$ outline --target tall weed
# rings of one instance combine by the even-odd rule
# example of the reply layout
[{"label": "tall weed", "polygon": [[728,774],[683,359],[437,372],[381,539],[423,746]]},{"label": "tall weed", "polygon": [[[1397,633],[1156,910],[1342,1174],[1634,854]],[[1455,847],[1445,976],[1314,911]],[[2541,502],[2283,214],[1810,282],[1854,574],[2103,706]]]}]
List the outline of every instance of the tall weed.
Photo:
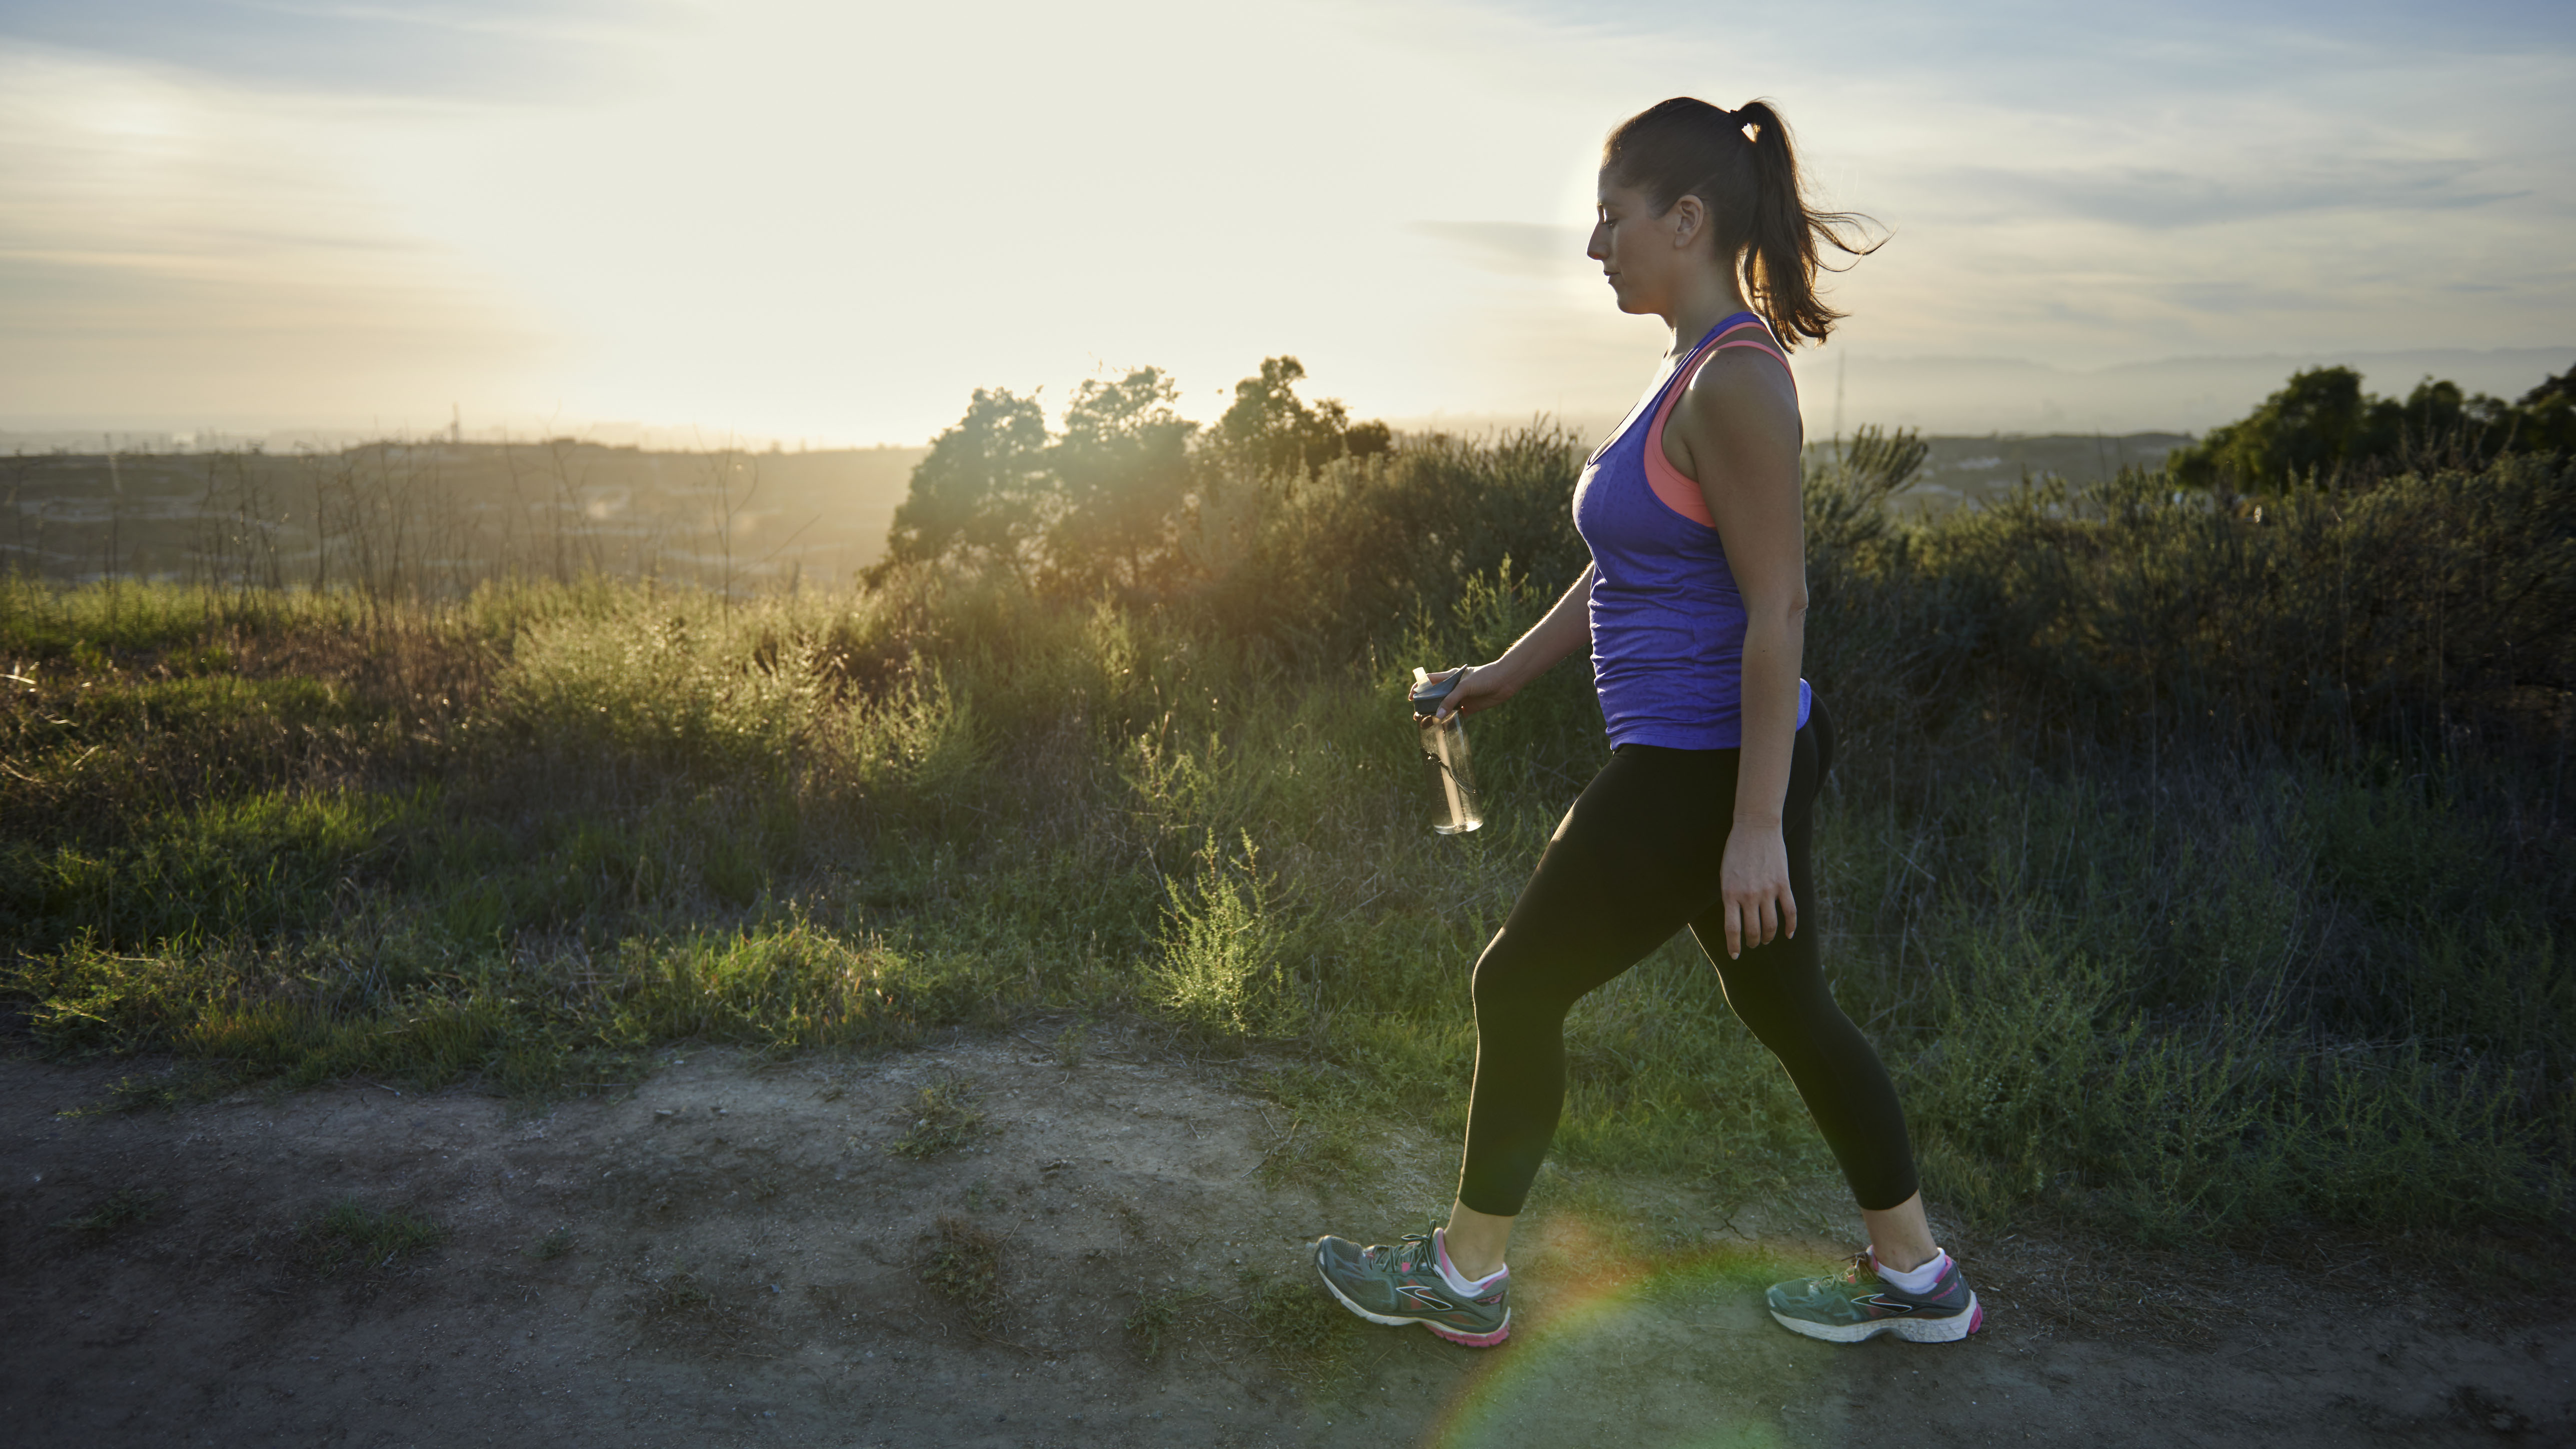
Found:
[{"label": "tall weed", "polygon": [[[1150,1011],[1205,1044],[1271,1042],[1274,1091],[1303,1125],[1282,1163],[1349,1169],[1374,1114],[1460,1125],[1474,1046],[1468,975],[1564,810],[1603,758],[1599,713],[1579,658],[1472,723],[1489,824],[1471,837],[1436,837],[1402,685],[1411,668],[1490,659],[1541,615],[1584,566],[1562,514],[1578,460],[1561,436],[1536,431],[1481,444],[1439,439],[1290,476],[1226,475],[1200,503],[1194,571],[1165,594],[1044,598],[1016,579],[908,563],[866,589],[743,600],[643,583],[493,584],[448,604],[295,592],[0,588],[0,865],[0,988],[51,1051],[172,1053],[207,1085],[367,1074],[540,1092],[631,1078],[657,1043],[719,1040],[766,1052],[887,1045],[1036,1012]],[[2441,1227],[2563,1220],[2576,1141],[2576,818],[2562,764],[2574,699],[2566,468],[2527,458],[2228,510],[2129,478],[2085,491],[2040,482],[1995,508],[1903,522],[1901,437],[1811,481],[1809,664],[1841,743],[1819,810],[1819,901],[1800,903],[1843,1003],[1891,1064],[1937,1201],[1997,1221],[2046,1205],[2153,1239],[2289,1231],[2309,1222]],[[1698,948],[1682,939],[1576,1008],[1560,1155],[1573,1171],[1679,1173],[1732,1198],[1832,1170],[1786,1074],[1733,1019]]]},{"label": "tall weed", "polygon": [[1199,871],[1189,883],[1166,881],[1171,898],[1149,980],[1155,1002],[1178,1020],[1210,1036],[1223,1039],[1285,1035],[1295,1030],[1299,1004],[1282,960],[1279,924],[1272,917],[1255,847],[1248,833],[1240,837],[1240,854],[1227,855],[1211,829],[1198,856]]}]

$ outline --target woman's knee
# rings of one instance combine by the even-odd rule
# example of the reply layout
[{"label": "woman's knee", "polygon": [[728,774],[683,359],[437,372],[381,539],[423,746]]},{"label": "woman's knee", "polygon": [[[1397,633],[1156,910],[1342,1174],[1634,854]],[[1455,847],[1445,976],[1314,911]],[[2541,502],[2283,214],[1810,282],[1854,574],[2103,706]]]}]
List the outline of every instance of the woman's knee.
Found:
[{"label": "woman's knee", "polygon": [[1553,1011],[1560,1017],[1571,1003],[1557,999],[1562,995],[1545,953],[1527,949],[1527,943],[1514,940],[1508,929],[1497,935],[1477,961],[1471,980],[1471,996],[1479,1022],[1505,1017]]},{"label": "woman's knee", "polygon": [[1740,1021],[1768,1048],[1785,1059],[1837,1047],[1857,1030],[1834,1000],[1819,971],[1811,980],[1774,981],[1740,989],[1736,981],[1728,981],[1728,1002]]}]

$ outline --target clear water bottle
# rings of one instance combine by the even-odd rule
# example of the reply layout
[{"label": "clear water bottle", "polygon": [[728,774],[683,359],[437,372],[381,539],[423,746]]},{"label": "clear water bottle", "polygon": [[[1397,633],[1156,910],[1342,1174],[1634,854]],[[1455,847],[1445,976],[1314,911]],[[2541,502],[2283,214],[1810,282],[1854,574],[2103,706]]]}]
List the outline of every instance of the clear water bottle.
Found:
[{"label": "clear water bottle", "polygon": [[1440,793],[1433,829],[1444,836],[1475,831],[1483,822],[1474,787],[1462,716],[1453,714],[1444,722],[1435,718],[1440,705],[1464,673],[1458,670],[1434,681],[1424,668],[1415,668],[1410,700],[1414,713],[1420,718],[1419,731],[1424,758],[1434,768]]}]

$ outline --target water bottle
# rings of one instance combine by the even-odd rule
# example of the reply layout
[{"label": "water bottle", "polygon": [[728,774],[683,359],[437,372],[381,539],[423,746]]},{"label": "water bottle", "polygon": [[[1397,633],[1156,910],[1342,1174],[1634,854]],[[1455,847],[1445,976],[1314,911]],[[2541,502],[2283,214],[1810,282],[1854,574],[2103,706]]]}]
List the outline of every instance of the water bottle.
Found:
[{"label": "water bottle", "polygon": [[1434,823],[1436,833],[1451,835],[1475,831],[1483,823],[1475,792],[1462,716],[1452,714],[1444,723],[1436,718],[1440,705],[1464,674],[1458,670],[1439,680],[1432,680],[1424,668],[1415,668],[1410,700],[1414,713],[1422,718],[1419,726],[1421,745],[1426,761],[1434,767],[1440,790],[1440,802]]}]

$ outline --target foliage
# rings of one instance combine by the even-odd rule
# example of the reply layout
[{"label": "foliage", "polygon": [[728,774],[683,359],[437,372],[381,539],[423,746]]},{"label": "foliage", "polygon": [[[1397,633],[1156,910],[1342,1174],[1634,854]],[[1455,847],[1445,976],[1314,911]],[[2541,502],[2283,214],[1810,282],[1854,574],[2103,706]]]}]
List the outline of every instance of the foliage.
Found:
[{"label": "foliage", "polygon": [[2042,482],[1920,539],[1905,573],[1882,575],[1908,595],[1893,606],[1930,624],[1957,649],[1928,652],[1915,666],[1924,680],[1971,675],[2012,701],[2016,715],[2105,740],[2178,729],[2232,748],[2358,755],[2375,746],[2414,750],[2454,730],[2544,749],[2562,727],[2576,672],[2576,471],[2566,460],[2512,454],[2479,471],[2445,468],[2401,475],[2360,493],[2299,493],[2241,514],[2174,500],[2154,476],[2134,473],[2085,491]]},{"label": "foliage", "polygon": [[2510,451],[2563,451],[2576,446],[2576,422],[2564,375],[2547,380],[2516,403],[2465,393],[2454,383],[2425,378],[2402,400],[2365,394],[2357,370],[2337,366],[2300,371],[2243,420],[2213,429],[2195,445],[2179,450],[2167,462],[2174,479],[2194,487],[2266,492],[2349,477],[2366,479],[2439,461],[2474,464]]},{"label": "foliage", "polygon": [[1241,853],[1228,859],[1220,849],[1211,830],[1199,857],[1200,872],[1189,886],[1165,881],[1171,900],[1149,981],[1153,999],[1176,1019],[1219,1038],[1283,1034],[1294,1029],[1299,1008],[1279,958],[1280,929],[1269,916],[1256,850],[1248,833],[1241,835]]},{"label": "foliage", "polygon": [[1009,576],[1053,597],[1088,597],[1105,588],[1136,594],[1169,592],[1192,581],[1198,511],[1221,492],[1274,479],[1301,480],[1335,459],[1382,456],[1393,447],[1392,433],[1382,423],[1352,424],[1340,401],[1305,402],[1294,391],[1306,372],[1295,357],[1273,357],[1237,386],[1233,403],[1205,436],[1172,410],[1178,386],[1161,368],[1136,368],[1116,380],[1090,379],[1076,388],[1058,435],[1050,435],[1038,400],[1002,390],[977,390],[961,421],[935,439],[896,515],[885,560],[871,574],[880,583],[905,566],[940,563]]},{"label": "foliage", "polygon": [[[174,1057],[173,1083],[301,1085],[351,1075],[537,1094],[631,1081],[664,1044],[723,1041],[764,1053],[899,1046],[929,1031],[1142,1012],[1207,1048],[1263,1040],[1294,1129],[1272,1153],[1278,1171],[1362,1173],[1384,1114],[1458,1126],[1473,1052],[1466,971],[1600,753],[1598,712],[1576,662],[1474,724],[1489,826],[1471,838],[1435,838],[1401,687],[1411,665],[1489,658],[1538,617],[1584,562],[1562,513],[1580,456],[1565,435],[1536,429],[1481,442],[1428,438],[1302,470],[1232,473],[1189,451],[1196,505],[1167,591],[1066,596],[1040,565],[911,561],[864,589],[744,600],[609,580],[491,590],[443,605],[160,587],[0,591],[0,860],[0,988],[42,1051]],[[2453,1231],[2564,1218],[2576,1145],[2576,814],[2561,763],[2576,697],[2570,464],[2525,452],[2229,510],[2142,473],[2083,490],[2039,481],[1995,507],[1900,524],[1883,506],[1921,456],[1905,435],[1871,435],[1809,481],[1810,676],[1835,715],[1842,757],[1821,804],[1817,923],[1842,1001],[1881,1046],[1908,1102],[1934,1197],[1991,1220],[2046,1207],[2151,1238],[2300,1231],[2317,1222]],[[1682,940],[1575,1008],[1560,1159],[1575,1171],[1682,1174],[1727,1201],[1832,1170],[1793,1089]],[[1152,380],[1102,402],[1105,418],[1151,415]]]},{"label": "foliage", "polygon": [[1075,392],[1053,453],[1059,513],[1047,530],[1046,588],[1070,596],[1087,595],[1108,584],[1141,590],[1158,582],[1157,564],[1168,555],[1173,518],[1184,506],[1194,478],[1187,447],[1196,427],[1171,411],[1178,385],[1158,369],[1143,367],[1117,381],[1085,380]]},{"label": "foliage", "polygon": [[1045,457],[1048,441],[1043,411],[1034,397],[1022,397],[1005,389],[977,389],[961,422],[935,437],[927,457],[914,469],[908,496],[897,510],[888,542],[889,562],[925,561],[952,556],[1016,564],[1040,527],[1038,502],[1047,486]]},{"label": "foliage", "polygon": [[1367,456],[1388,451],[1392,435],[1383,423],[1351,425],[1345,406],[1335,399],[1308,405],[1295,395],[1294,385],[1306,377],[1304,366],[1292,356],[1265,358],[1257,375],[1237,383],[1233,401],[1215,426],[1211,442],[1235,467],[1255,474],[1308,473],[1343,455]]}]

